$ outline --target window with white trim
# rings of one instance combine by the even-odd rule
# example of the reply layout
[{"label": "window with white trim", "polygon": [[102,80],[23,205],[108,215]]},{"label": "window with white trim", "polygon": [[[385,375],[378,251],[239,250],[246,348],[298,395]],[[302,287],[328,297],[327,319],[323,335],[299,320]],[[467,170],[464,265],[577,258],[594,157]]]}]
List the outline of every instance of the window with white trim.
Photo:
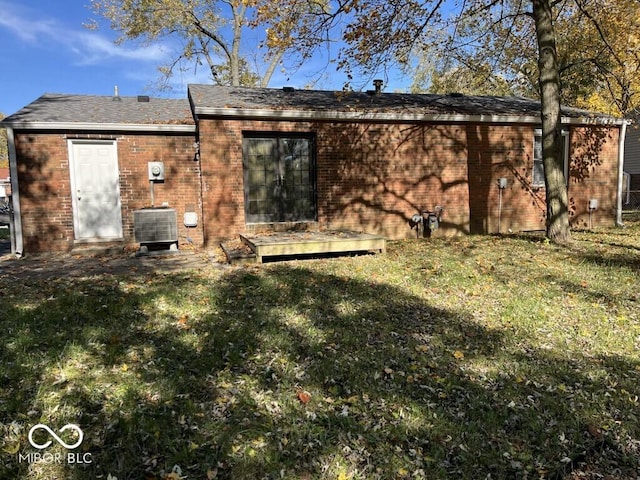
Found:
[{"label": "window with white trim", "polygon": [[[534,135],[534,147],[533,168],[532,185],[536,187],[545,187],[544,170],[542,152],[542,129],[536,129]],[[569,152],[569,130],[562,130],[562,144],[563,160],[565,181],[568,182]]]}]

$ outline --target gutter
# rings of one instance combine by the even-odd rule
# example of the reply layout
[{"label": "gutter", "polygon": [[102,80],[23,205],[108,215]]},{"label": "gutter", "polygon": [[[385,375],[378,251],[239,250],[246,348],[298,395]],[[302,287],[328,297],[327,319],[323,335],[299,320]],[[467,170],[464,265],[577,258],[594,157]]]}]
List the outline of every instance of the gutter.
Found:
[{"label": "gutter", "polygon": [[627,125],[631,122],[624,120],[620,127],[618,157],[618,170],[617,187],[616,210],[616,226],[621,227],[625,226],[622,220],[622,198],[624,175],[624,170],[623,172],[624,164],[625,141]]},{"label": "gutter", "polygon": [[12,254],[16,255],[16,257],[21,258],[23,253],[24,248],[21,217],[17,162],[17,158],[15,146],[15,138],[12,126],[6,126],[8,146],[12,205],[12,215],[11,248]]},{"label": "gutter", "polygon": [[106,131],[147,132],[181,133],[194,133],[196,130],[196,125],[190,124],[126,124],[75,122],[47,122],[12,121],[3,123],[4,125],[15,130],[63,130]]},{"label": "gutter", "polygon": [[[195,118],[199,120],[201,116],[209,116],[240,119],[308,121],[312,120],[333,121],[362,121],[385,122],[427,122],[450,123],[486,123],[509,124],[532,124],[537,125],[541,122],[539,115],[511,115],[507,114],[485,115],[452,114],[377,112],[324,110],[276,110],[265,108],[236,108],[214,107],[196,107],[192,109]],[[571,117],[563,116],[561,120],[563,125],[621,125],[625,120],[608,117]]]}]

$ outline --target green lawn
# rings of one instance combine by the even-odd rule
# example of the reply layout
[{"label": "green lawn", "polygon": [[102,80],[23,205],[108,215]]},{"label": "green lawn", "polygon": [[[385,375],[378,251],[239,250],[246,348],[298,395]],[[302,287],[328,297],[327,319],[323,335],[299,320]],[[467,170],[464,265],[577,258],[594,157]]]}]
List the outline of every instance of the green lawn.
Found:
[{"label": "green lawn", "polygon": [[[537,238],[478,237],[390,242],[387,255],[289,262],[170,275],[5,281],[0,292],[0,417],[2,431],[0,478],[23,479],[315,479],[429,478],[504,479],[636,478],[640,465],[640,224],[624,229],[574,233],[575,245],[562,249]],[[67,423],[79,424],[85,437],[75,452],[85,463],[70,463],[56,440],[47,450],[37,450],[27,441],[30,428],[41,422],[57,432]],[[54,439],[41,429],[33,435],[39,444]],[[59,435],[69,444],[78,439],[67,432]],[[38,463],[28,454],[48,452]]]}]

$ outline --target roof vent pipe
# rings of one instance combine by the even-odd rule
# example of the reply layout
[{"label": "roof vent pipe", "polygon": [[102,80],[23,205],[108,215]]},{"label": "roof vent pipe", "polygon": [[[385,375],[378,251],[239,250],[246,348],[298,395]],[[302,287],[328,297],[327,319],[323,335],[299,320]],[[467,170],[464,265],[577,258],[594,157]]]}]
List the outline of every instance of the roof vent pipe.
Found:
[{"label": "roof vent pipe", "polygon": [[382,93],[382,88],[384,81],[381,79],[374,79],[373,82],[375,89],[375,94],[378,95]]},{"label": "roof vent pipe", "polygon": [[121,97],[119,95],[119,90],[117,85],[115,86],[114,87],[114,95],[112,99],[112,100],[117,101],[121,101]]}]

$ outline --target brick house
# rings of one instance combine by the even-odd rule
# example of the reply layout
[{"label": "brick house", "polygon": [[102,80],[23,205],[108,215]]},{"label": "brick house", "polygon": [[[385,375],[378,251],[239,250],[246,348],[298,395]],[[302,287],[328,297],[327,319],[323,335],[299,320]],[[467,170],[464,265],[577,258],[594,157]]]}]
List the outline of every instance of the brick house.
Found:
[{"label": "brick house", "polygon": [[[69,250],[82,243],[101,241],[134,243],[134,212],[149,206],[167,206],[176,210],[180,244],[188,238],[197,245],[206,247],[241,233],[286,228],[345,229],[379,234],[391,239],[415,236],[408,223],[414,214],[441,206],[445,209],[438,235],[543,230],[545,225],[545,193],[540,151],[540,103],[519,98],[339,92],[190,85],[188,101],[137,97],[101,97],[70,95],[45,95],[2,122],[8,129],[15,204],[24,251]],[[573,226],[615,225],[619,209],[622,148],[626,123],[621,120],[566,107],[563,111],[564,152]],[[165,172],[164,182],[150,182],[149,162],[162,162]],[[99,191],[106,201],[81,202],[86,191]],[[185,227],[185,213],[198,220]]]},{"label": "brick house", "polygon": [[[112,242],[133,242],[133,211],[150,206],[150,185],[148,181],[148,161],[164,161],[167,167],[166,181],[153,185],[155,205],[161,205],[166,202],[182,214],[187,208],[202,212],[198,187],[200,175],[194,143],[196,127],[186,100],[157,100],[144,97],[108,97],[47,94],[5,120],[8,127],[10,163],[14,194],[14,208],[17,234],[22,236],[23,252],[70,251],[75,245],[97,241]],[[197,244],[203,244],[202,229],[188,232]]]}]

